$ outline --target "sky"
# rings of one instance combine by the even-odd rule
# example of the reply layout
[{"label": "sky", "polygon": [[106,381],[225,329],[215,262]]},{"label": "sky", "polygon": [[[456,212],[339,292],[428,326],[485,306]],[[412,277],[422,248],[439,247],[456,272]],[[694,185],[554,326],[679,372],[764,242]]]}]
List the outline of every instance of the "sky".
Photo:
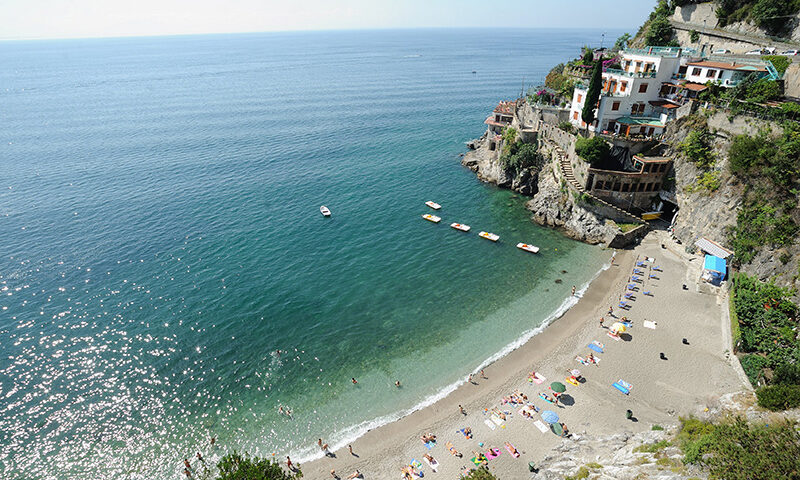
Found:
[{"label": "sky", "polygon": [[642,23],[655,4],[657,0],[493,0],[152,0],[0,0],[0,39],[70,38],[249,32],[305,30],[332,30],[449,27],[487,27],[502,28],[515,27],[620,28],[634,30]]}]

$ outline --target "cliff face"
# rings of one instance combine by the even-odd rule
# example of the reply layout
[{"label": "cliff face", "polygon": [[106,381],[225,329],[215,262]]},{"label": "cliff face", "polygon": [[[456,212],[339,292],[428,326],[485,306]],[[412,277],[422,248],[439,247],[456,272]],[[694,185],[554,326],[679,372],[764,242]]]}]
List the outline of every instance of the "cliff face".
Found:
[{"label": "cliff face", "polygon": [[[733,137],[740,134],[754,135],[760,128],[768,128],[775,132],[780,131],[780,125],[742,116],[735,117],[731,120],[723,113],[709,115],[705,121],[710,131],[714,133],[713,149],[716,156],[715,170],[719,171],[720,187],[712,192],[702,189],[693,192],[700,170],[681,153],[677,145],[685,139],[691,130],[698,128],[697,117],[688,117],[669,124],[665,133],[664,142],[672,145],[667,153],[674,158],[675,192],[679,206],[673,233],[686,247],[692,246],[697,239],[704,236],[725,245],[729,244],[729,230],[736,225],[738,211],[742,205],[745,186],[729,171],[727,154]],[[766,281],[771,279],[782,286],[799,286],[797,277],[800,257],[800,245],[794,244],[788,247],[774,248],[768,246],[762,247],[751,262],[739,266],[738,270]]]},{"label": "cliff face", "polygon": [[[698,27],[697,31],[702,34],[700,28],[716,29],[726,32],[748,36],[753,38],[749,42],[742,39],[714,37],[706,41],[701,37],[700,43],[714,44],[714,48],[727,48],[756,47],[764,45],[771,45],[771,41],[766,31],[753,24],[746,22],[734,22],[722,27],[718,25],[718,19],[715,12],[719,6],[719,2],[707,2],[676,7],[675,11],[671,19],[676,22],[691,24]],[[800,14],[785,18],[789,28],[785,40],[789,42],[800,42]],[[678,30],[678,41],[683,45],[692,45],[688,33]],[[763,38],[763,42],[756,41]]]},{"label": "cliff face", "polygon": [[538,169],[534,168],[523,169],[519,172],[515,172],[505,169],[500,163],[500,146],[495,150],[490,150],[490,142],[485,133],[481,138],[470,142],[471,150],[465,154],[462,160],[462,165],[475,172],[480,180],[491,183],[503,188],[509,188],[523,195],[530,196],[534,195],[537,190]]}]

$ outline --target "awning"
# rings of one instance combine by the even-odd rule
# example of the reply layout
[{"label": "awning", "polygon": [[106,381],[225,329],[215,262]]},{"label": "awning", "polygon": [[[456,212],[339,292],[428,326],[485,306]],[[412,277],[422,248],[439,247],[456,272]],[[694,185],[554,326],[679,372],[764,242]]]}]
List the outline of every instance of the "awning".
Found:
[{"label": "awning", "polygon": [[725,259],[733,255],[733,252],[723,247],[719,244],[704,237],[702,237],[695,242],[695,246],[696,246],[701,250],[707,253],[720,258]]},{"label": "awning", "polygon": [[726,263],[725,259],[711,255],[706,255],[705,258],[704,269],[707,270],[720,273],[724,276],[727,270]]},{"label": "awning", "polygon": [[650,104],[657,107],[661,107],[667,109],[671,109],[678,108],[681,106],[667,100],[652,100],[648,102]]}]

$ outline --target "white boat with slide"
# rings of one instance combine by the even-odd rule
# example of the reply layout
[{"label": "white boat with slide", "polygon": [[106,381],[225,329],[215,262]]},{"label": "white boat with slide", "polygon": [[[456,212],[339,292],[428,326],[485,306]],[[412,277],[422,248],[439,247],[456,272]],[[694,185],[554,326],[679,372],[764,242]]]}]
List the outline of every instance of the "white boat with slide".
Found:
[{"label": "white boat with slide", "polygon": [[441,220],[441,218],[437,216],[429,214],[424,214],[421,216],[425,219],[434,223],[439,223]]},{"label": "white boat with slide", "polygon": [[491,241],[496,242],[499,240],[500,236],[489,232],[481,231],[478,235],[483,238],[487,239]]},{"label": "white boat with slide", "polygon": [[452,223],[450,226],[455,229],[465,232],[469,231],[471,227],[468,225],[466,225],[458,223]]},{"label": "white boat with slide", "polygon": [[322,215],[326,217],[330,217],[331,215],[331,211],[324,205],[320,207],[320,211]]},{"label": "white boat with slide", "polygon": [[517,248],[533,253],[538,253],[540,249],[536,246],[524,243],[517,243]]},{"label": "white boat with slide", "polygon": [[441,205],[432,201],[426,201],[425,204],[431,208],[435,210],[437,210],[441,209]]}]

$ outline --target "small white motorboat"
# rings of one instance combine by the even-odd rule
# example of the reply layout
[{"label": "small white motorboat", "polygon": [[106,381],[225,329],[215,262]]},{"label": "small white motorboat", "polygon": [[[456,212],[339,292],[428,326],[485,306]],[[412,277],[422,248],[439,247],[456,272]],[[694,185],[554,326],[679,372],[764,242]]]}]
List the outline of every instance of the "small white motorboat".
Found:
[{"label": "small white motorboat", "polygon": [[532,245],[524,243],[517,243],[517,248],[533,253],[538,253],[539,251],[539,247]]},{"label": "small white motorboat", "polygon": [[496,242],[499,240],[500,236],[489,232],[481,231],[478,235],[483,238]]},{"label": "small white motorboat", "polygon": [[458,223],[452,223],[450,226],[455,229],[465,232],[469,231],[471,227],[468,225],[466,225]]},{"label": "small white motorboat", "polygon": [[432,201],[426,201],[425,204],[431,208],[435,210],[437,210],[441,209],[441,205]]},{"label": "small white motorboat", "polygon": [[441,218],[437,216],[430,214],[424,214],[421,216],[425,219],[434,223],[439,223],[441,220]]},{"label": "small white motorboat", "polygon": [[320,207],[320,211],[324,217],[329,217],[331,216],[331,211],[324,205]]}]

